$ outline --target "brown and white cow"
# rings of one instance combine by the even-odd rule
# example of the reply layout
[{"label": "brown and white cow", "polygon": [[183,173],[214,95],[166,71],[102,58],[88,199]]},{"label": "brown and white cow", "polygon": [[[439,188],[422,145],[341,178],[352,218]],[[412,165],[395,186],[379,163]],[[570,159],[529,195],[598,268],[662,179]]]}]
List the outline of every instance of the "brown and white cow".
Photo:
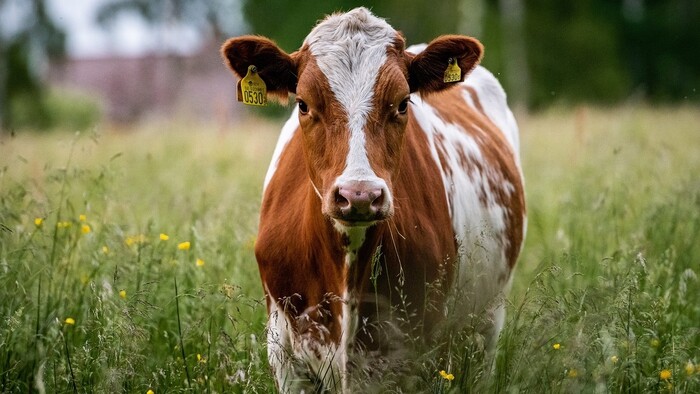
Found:
[{"label": "brown and white cow", "polygon": [[[297,106],[282,130],[265,181],[259,229],[255,250],[268,308],[268,358],[280,392],[327,390],[348,391],[352,354],[382,353],[391,350],[386,341],[398,328],[415,336],[428,336],[437,323],[444,321],[447,293],[459,290],[461,309],[456,319],[471,314],[482,314],[489,323],[486,333],[493,343],[502,327],[505,313],[501,299],[509,286],[512,271],[521,248],[526,224],[523,184],[518,155],[518,129],[501,86],[490,72],[478,65],[484,47],[475,38],[453,35],[439,37],[426,46],[407,48],[401,34],[363,7],[347,13],[328,16],[311,31],[298,51],[287,54],[265,37],[247,36],[229,39],[222,47],[223,58],[237,76],[244,77],[250,65],[255,65],[270,94],[283,98],[295,93]],[[464,82],[446,83],[443,78],[451,59],[457,59]]]}]

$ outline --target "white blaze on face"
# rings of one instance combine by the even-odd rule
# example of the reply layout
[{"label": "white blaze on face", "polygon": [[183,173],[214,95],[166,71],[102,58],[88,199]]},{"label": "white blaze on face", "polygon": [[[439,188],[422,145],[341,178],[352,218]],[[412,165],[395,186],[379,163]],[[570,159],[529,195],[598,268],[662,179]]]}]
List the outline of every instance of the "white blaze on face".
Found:
[{"label": "white blaze on face", "polygon": [[366,8],[359,8],[345,14],[330,16],[311,31],[305,40],[320,69],[324,74],[329,82],[332,92],[345,111],[348,119],[348,127],[350,134],[348,155],[346,159],[346,167],[336,182],[372,180],[382,182],[371,168],[366,148],[365,128],[368,116],[371,112],[375,85],[379,71],[387,58],[386,52],[388,46],[392,45],[397,33],[387,22],[374,16]]}]

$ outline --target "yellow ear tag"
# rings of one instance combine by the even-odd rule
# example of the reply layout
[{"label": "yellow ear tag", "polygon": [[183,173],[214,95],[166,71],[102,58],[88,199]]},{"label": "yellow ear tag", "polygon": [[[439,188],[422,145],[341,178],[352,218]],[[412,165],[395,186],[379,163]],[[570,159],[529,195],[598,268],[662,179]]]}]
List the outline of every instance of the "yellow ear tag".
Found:
[{"label": "yellow ear tag", "polygon": [[460,82],[462,76],[461,72],[461,68],[459,67],[458,63],[455,58],[450,58],[448,62],[448,66],[444,73],[444,83]]},{"label": "yellow ear tag", "polygon": [[257,69],[254,65],[249,65],[246,76],[238,82],[238,101],[242,101],[244,104],[256,106],[265,106],[267,103],[267,92],[265,83],[259,75]]}]

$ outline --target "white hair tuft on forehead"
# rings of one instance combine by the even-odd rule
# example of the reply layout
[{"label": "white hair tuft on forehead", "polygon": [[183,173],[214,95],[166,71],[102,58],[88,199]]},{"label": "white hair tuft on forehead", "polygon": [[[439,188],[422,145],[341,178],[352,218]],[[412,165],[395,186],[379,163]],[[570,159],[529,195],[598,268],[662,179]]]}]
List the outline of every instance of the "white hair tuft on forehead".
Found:
[{"label": "white hair tuft on forehead", "polygon": [[346,13],[330,15],[316,26],[305,40],[320,69],[328,79],[333,94],[346,112],[350,134],[350,147],[345,170],[339,179],[377,179],[376,175],[371,168],[367,155],[364,130],[368,115],[371,111],[375,86],[379,70],[387,60],[387,48],[395,42],[398,33],[383,19],[376,17],[363,6]]}]

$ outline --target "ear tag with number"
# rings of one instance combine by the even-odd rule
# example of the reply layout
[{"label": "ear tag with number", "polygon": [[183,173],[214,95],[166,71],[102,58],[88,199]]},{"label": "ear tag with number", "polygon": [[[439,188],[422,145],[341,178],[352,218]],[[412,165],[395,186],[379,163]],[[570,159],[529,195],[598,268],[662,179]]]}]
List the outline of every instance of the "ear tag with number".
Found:
[{"label": "ear tag with number", "polygon": [[457,82],[461,81],[462,76],[461,72],[461,68],[459,67],[458,63],[455,58],[450,58],[448,61],[448,66],[444,73],[444,82],[447,83]]},{"label": "ear tag with number", "polygon": [[267,102],[267,92],[265,83],[259,75],[256,66],[250,65],[248,68],[246,76],[238,82],[237,99],[245,104],[256,106],[265,106]]}]

